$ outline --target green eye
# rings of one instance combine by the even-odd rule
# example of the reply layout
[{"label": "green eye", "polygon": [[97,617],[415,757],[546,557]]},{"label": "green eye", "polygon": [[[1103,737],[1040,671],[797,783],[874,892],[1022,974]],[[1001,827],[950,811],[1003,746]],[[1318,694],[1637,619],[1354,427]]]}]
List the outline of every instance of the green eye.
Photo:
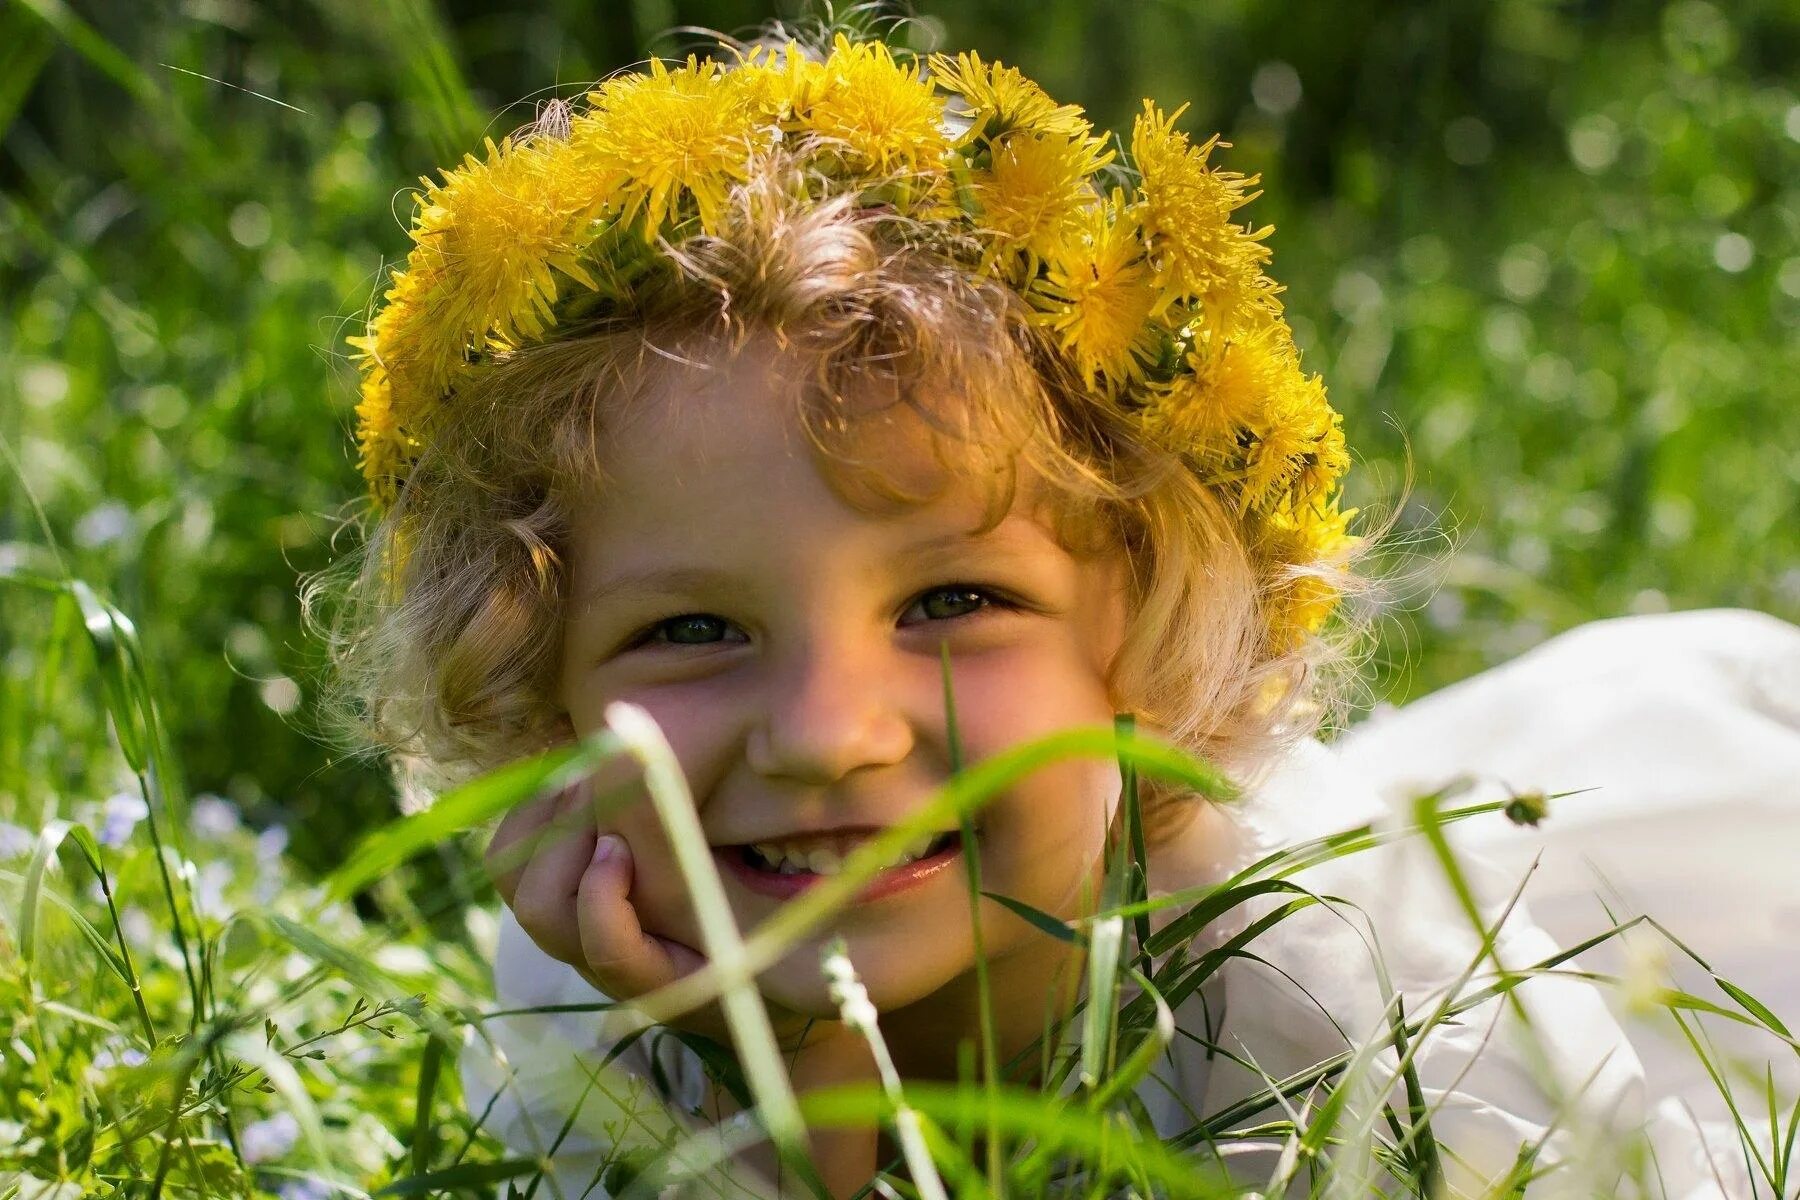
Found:
[{"label": "green eye", "polygon": [[667,635],[665,640],[671,644],[686,645],[712,644],[719,638],[707,636],[709,632],[722,636],[725,623],[722,619],[705,614],[688,614],[665,620],[652,628],[644,640],[648,642],[655,642],[659,633]]},{"label": "green eye", "polygon": [[[989,594],[980,589],[960,586],[951,586],[932,590],[921,597],[923,608],[931,619],[952,619],[986,607],[990,600]],[[939,606],[939,611],[933,613],[931,600],[943,597],[952,597],[950,608],[957,611],[942,612],[943,606]]]}]

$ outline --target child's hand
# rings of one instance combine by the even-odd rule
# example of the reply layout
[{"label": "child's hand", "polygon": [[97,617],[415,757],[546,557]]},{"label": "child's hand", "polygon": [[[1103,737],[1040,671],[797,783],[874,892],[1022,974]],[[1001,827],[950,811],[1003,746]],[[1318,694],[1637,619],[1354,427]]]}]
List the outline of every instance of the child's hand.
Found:
[{"label": "child's hand", "polygon": [[[591,780],[551,796],[513,809],[503,819],[486,852],[485,865],[503,899],[513,910],[521,926],[546,953],[573,966],[608,997],[624,1001],[646,994],[697,970],[706,960],[693,947],[645,931],[629,898],[634,862],[624,839],[615,833],[602,834],[597,825]],[[725,1040],[729,1035],[716,1005],[682,1016],[680,1027]]]}]

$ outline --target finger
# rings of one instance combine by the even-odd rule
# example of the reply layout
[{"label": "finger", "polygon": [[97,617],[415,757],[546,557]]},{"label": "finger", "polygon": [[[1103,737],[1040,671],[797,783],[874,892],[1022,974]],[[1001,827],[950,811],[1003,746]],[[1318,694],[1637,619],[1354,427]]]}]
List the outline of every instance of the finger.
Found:
[{"label": "finger", "polygon": [[609,834],[596,840],[590,865],[580,880],[576,905],[579,940],[588,971],[602,991],[621,1000],[649,993],[699,968],[705,961],[697,951],[679,942],[647,933],[641,926],[635,907],[628,901],[634,863],[624,838]]},{"label": "finger", "polygon": [[577,892],[593,853],[597,831],[589,819],[582,828],[564,828],[557,821],[547,826],[531,859],[521,874],[511,904],[520,925],[550,956],[579,967],[583,961],[583,947],[576,915]]},{"label": "finger", "polygon": [[507,813],[496,830],[484,854],[484,868],[504,901],[511,905],[524,872],[540,846],[551,833],[562,836],[585,825],[591,829],[591,821],[583,820],[589,806],[585,780],[562,790],[517,806]]}]

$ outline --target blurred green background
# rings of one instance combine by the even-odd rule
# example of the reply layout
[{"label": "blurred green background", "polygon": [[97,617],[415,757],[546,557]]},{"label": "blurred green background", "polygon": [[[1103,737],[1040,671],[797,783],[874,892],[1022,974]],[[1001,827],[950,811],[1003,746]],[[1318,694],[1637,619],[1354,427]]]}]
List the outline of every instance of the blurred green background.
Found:
[{"label": "blurred green background", "polygon": [[[1324,372],[1362,462],[1352,501],[1391,500],[1414,472],[1401,524],[1423,555],[1458,548],[1432,571],[1408,569],[1371,674],[1371,697],[1399,702],[1498,662],[1581,620],[1663,609],[1742,604],[1800,620],[1800,12],[1794,4],[1468,2],[1275,6],[1223,0],[918,2],[900,39],[920,48],[972,48],[1020,67],[1108,129],[1126,132],[1141,95],[1189,108],[1181,127],[1230,139],[1225,164],[1262,175],[1268,191],[1245,215],[1276,225],[1274,266],[1310,368]],[[297,856],[320,867],[394,804],[382,774],[335,758],[309,735],[320,657],[300,628],[296,577],[327,562],[340,519],[360,493],[349,436],[354,385],[342,340],[408,243],[403,228],[416,178],[620,66],[694,45],[683,24],[741,32],[794,4],[617,0],[506,5],[422,0],[161,0],[139,3],[0,0],[0,571],[44,566],[54,553],[138,620],[188,789],[230,797],[252,821],[288,824]],[[0,806],[30,821],[57,793],[91,799],[114,789],[121,766],[87,750],[106,736],[87,664],[45,662],[51,599],[0,590]]]}]

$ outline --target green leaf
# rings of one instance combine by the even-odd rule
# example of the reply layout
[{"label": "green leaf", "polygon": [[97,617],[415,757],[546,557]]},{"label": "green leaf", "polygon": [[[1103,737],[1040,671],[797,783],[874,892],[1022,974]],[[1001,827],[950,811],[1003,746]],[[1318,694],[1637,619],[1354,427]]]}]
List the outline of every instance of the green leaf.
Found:
[{"label": "green leaf", "polygon": [[996,902],[1012,911],[1034,927],[1058,940],[1074,945],[1087,945],[1087,939],[1077,930],[1064,921],[1014,898],[983,890],[979,894]]},{"label": "green leaf", "polygon": [[1716,984],[1750,1013],[1772,1030],[1789,1039],[1793,1037],[1787,1027],[1768,1007],[1737,985],[1721,977],[1714,976]]},{"label": "green leaf", "polygon": [[377,1190],[374,1196],[416,1196],[438,1191],[470,1191],[538,1171],[539,1165],[534,1159],[516,1158],[486,1163],[465,1163],[427,1174],[415,1175],[395,1181]]},{"label": "green leaf", "polygon": [[100,675],[108,714],[112,721],[121,750],[133,772],[142,774],[148,767],[147,749],[149,734],[144,714],[136,705],[134,691],[128,680],[130,669],[127,660],[129,646],[125,634],[130,627],[130,620],[99,598],[84,580],[72,580],[69,587],[79,606]]},{"label": "green leaf", "polygon": [[27,970],[31,969],[35,961],[40,907],[39,901],[44,875],[54,861],[56,852],[72,826],[66,821],[52,820],[42,828],[25,872],[19,927],[19,955]]},{"label": "green leaf", "polygon": [[435,1125],[432,1118],[432,1107],[441,1067],[448,1045],[437,1037],[428,1037],[420,1060],[418,1083],[415,1096],[415,1114],[413,1127],[411,1155],[414,1172],[421,1174],[429,1172],[435,1149]]}]

